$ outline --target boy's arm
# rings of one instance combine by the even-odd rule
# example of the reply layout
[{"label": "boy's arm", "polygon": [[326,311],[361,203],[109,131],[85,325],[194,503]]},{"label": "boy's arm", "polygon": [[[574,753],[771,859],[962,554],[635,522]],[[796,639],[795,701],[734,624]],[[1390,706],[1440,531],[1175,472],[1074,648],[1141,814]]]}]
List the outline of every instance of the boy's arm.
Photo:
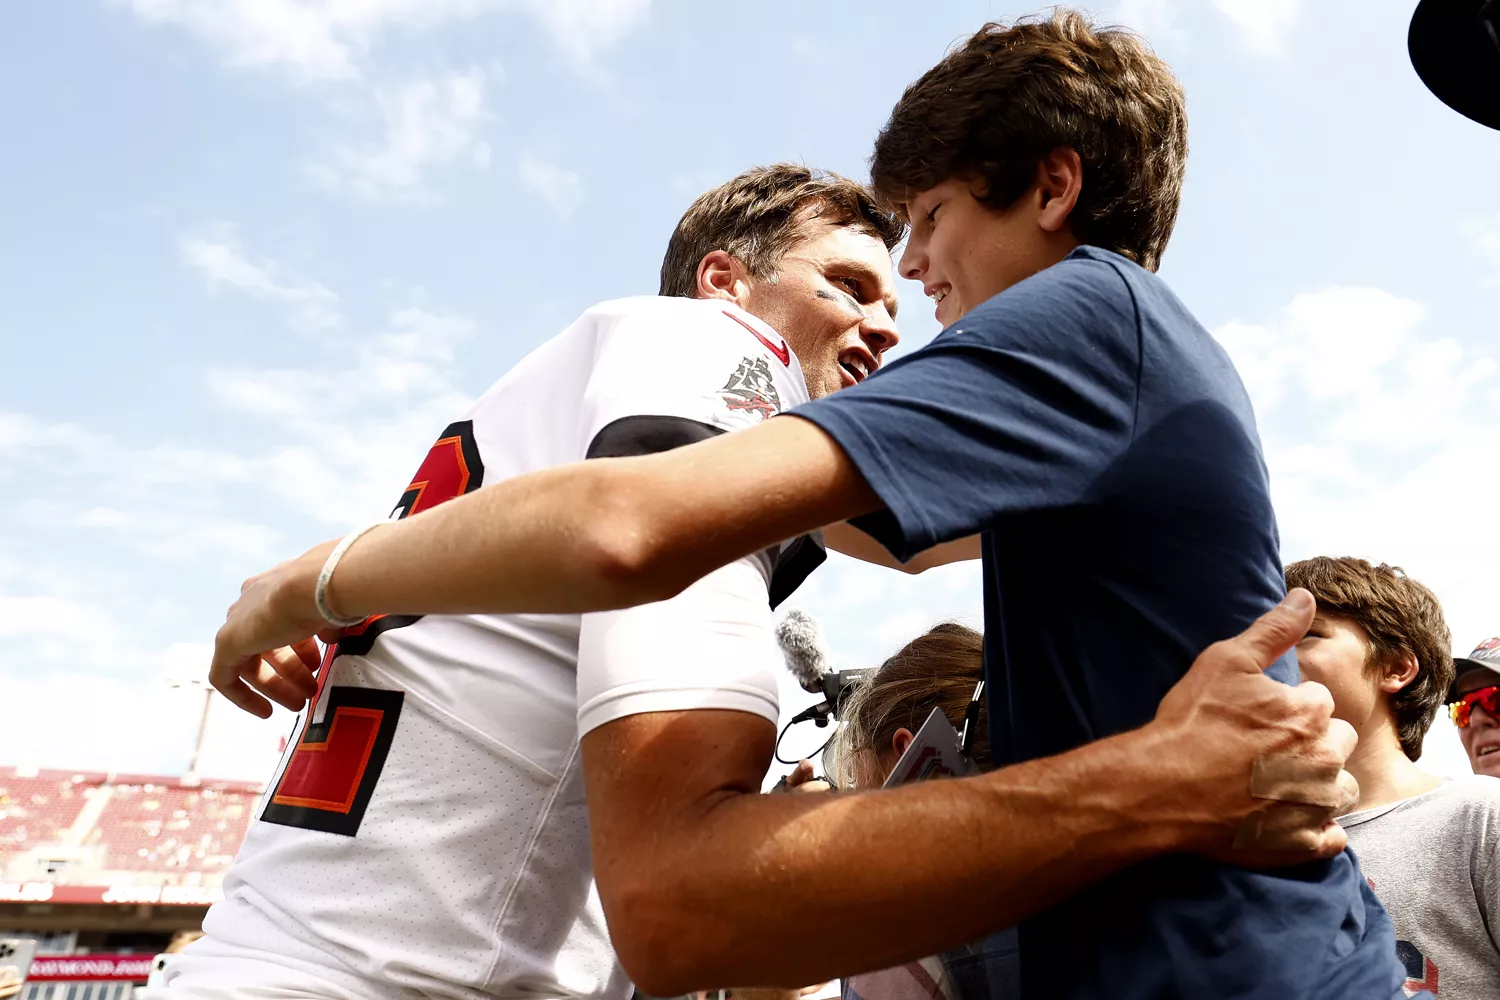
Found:
[{"label": "boy's arm", "polygon": [[859,560],[914,575],[936,567],[962,561],[981,559],[981,536],[974,535],[934,546],[916,555],[906,563],[899,562],[879,541],[845,521],[823,527],[824,540],[828,548]]},{"label": "boy's arm", "polygon": [[[623,607],[669,598],[711,570],[805,532],[880,508],[880,502],[834,440],[808,420],[780,418],[751,429],[653,455],[590,461],[548,469],[504,481],[369,532],[344,555],[327,595],[341,617],[394,614],[581,612]],[[311,691],[311,671],[299,656],[272,657],[284,676],[260,657],[330,630],[313,603],[316,580],[334,542],[328,542],[247,581],[217,635],[210,679],[218,690],[245,710],[266,717],[271,707],[252,687],[294,710]]]}]

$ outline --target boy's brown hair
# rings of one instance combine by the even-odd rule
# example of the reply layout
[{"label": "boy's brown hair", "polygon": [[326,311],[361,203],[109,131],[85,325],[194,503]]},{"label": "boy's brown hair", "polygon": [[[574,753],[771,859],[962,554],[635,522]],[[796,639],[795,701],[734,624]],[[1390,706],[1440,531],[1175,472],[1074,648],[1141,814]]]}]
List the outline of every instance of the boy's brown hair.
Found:
[{"label": "boy's brown hair", "polygon": [[1183,91],[1169,68],[1140,37],[1124,28],[1097,28],[1080,12],[1059,8],[1048,17],[1026,18],[1011,25],[989,22],[906,90],[878,137],[871,165],[872,186],[885,203],[901,206],[919,193],[952,178],[972,178],[980,184],[980,200],[997,210],[1011,206],[1035,181],[1038,162],[1060,146],[1076,150],[1083,166],[1083,186],[1068,223],[1078,241],[1112,250],[1155,272],[1176,221],[1187,152],[1187,126]]},{"label": "boy's brown hair", "polygon": [[1451,636],[1438,599],[1430,589],[1406,575],[1402,568],[1351,557],[1317,557],[1289,564],[1285,570],[1287,586],[1308,589],[1316,600],[1320,610],[1343,616],[1359,624],[1369,634],[1371,647],[1366,663],[1367,673],[1375,674],[1398,656],[1411,653],[1419,666],[1414,680],[1389,698],[1403,752],[1413,761],[1420,757],[1423,739],[1454,680],[1455,667],[1451,653]]},{"label": "boy's brown hair", "polygon": [[877,204],[869,188],[839,175],[794,164],[776,164],[749,170],[696,198],[672,233],[662,264],[659,291],[661,296],[692,297],[696,295],[697,269],[704,256],[715,250],[725,250],[759,280],[773,275],[783,255],[803,237],[806,223],[818,218],[865,232],[881,240],[889,251],[905,236],[904,223]]}]

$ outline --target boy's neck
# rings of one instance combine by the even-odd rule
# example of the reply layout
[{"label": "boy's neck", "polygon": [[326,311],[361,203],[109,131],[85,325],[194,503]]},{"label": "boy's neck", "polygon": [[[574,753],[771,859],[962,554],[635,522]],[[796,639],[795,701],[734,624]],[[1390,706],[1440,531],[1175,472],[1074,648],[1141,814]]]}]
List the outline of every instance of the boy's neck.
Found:
[{"label": "boy's neck", "polygon": [[1376,713],[1360,731],[1358,744],[1345,766],[1360,785],[1360,799],[1351,811],[1360,811],[1400,801],[1431,790],[1441,784],[1441,779],[1422,771],[1403,751],[1393,720],[1387,713]]}]

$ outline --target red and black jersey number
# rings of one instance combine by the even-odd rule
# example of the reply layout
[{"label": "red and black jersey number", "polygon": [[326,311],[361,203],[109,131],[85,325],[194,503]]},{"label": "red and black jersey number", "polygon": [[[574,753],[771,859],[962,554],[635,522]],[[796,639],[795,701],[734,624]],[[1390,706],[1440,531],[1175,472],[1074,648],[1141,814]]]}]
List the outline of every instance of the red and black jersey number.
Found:
[{"label": "red and black jersey number", "polygon": [[[319,694],[309,706],[302,732],[261,816],[264,821],[348,836],[355,836],[393,740],[404,697],[400,691],[343,686],[328,687],[323,723],[312,723],[313,710],[321,700],[334,658],[341,654],[361,655],[368,652],[379,634],[415,623],[421,616],[378,615],[344,631],[338,642],[328,648],[319,671]],[[470,420],[451,424],[432,447],[392,513],[392,519],[404,518],[481,487],[483,468]]]}]

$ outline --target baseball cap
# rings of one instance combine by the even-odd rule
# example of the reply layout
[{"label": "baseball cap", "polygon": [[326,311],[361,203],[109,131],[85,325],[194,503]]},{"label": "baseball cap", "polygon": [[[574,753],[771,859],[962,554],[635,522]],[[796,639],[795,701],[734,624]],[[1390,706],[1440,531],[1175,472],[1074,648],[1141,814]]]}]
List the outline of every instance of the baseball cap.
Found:
[{"label": "baseball cap", "polygon": [[1476,669],[1482,669],[1494,673],[1500,682],[1500,637],[1494,637],[1483,642],[1467,657],[1455,658],[1456,673],[1454,682],[1450,689],[1447,700],[1450,702],[1457,701],[1460,696],[1458,692],[1458,680],[1468,673]]}]

